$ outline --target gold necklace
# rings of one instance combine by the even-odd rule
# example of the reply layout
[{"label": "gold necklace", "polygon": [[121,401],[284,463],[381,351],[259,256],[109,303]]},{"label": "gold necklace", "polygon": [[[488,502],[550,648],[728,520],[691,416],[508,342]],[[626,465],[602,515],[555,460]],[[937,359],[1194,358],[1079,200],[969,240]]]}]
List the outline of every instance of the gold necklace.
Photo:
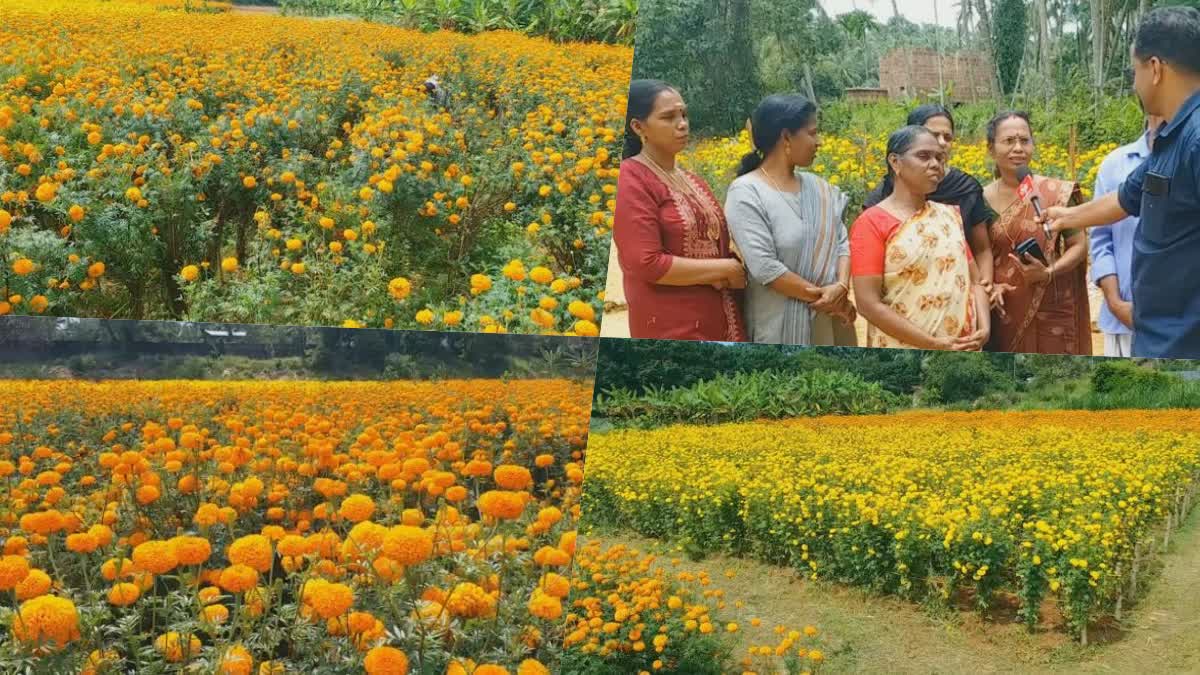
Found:
[{"label": "gold necklace", "polygon": [[722,215],[721,211],[710,203],[711,201],[696,188],[676,166],[669,172],[659,164],[649,155],[643,151],[637,155],[657,175],[669,186],[686,197],[690,196],[697,207],[707,215],[707,225],[705,234],[713,241],[718,241],[720,237],[720,226]]}]

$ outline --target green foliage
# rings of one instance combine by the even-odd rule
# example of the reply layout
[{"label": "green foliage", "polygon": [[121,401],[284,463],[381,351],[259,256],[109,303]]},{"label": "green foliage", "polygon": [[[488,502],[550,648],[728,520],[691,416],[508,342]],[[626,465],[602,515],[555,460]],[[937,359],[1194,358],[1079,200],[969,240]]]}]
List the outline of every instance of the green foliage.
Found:
[{"label": "green foliage", "polygon": [[1126,360],[1110,359],[1097,364],[1091,375],[1093,390],[1100,394],[1111,394],[1119,391],[1143,388],[1150,389],[1161,387],[1168,387],[1176,381],[1172,376],[1154,369],[1140,366]]},{"label": "green foliage", "polygon": [[929,403],[956,403],[975,400],[989,393],[1015,390],[1015,383],[1009,373],[998,367],[997,361],[1011,360],[1011,354],[985,354],[954,352],[933,353],[926,359],[924,367],[922,400]]},{"label": "green foliage", "polygon": [[718,376],[689,386],[663,390],[652,389],[640,396],[619,389],[600,396],[595,407],[597,415],[643,427],[659,426],[674,423],[704,424],[804,416],[882,414],[896,403],[896,398],[877,383],[869,383],[851,373],[814,370],[800,373],[761,371]]},{"label": "green foliage", "polygon": [[992,45],[1002,93],[1009,96],[1017,86],[1026,44],[1027,26],[1025,0],[998,0],[994,8]]},{"label": "green foliage", "polygon": [[544,36],[559,41],[576,41],[632,44],[638,10],[637,0],[278,0],[283,13],[310,16],[351,15],[421,30],[450,30],[468,33],[477,33],[493,30],[509,30]]},{"label": "green foliage", "polygon": [[641,0],[632,77],[662,79],[681,89],[687,99],[696,103],[689,111],[692,128],[699,133],[727,133],[741,129],[762,94],[749,19],[750,0],[727,0],[720,2],[708,2],[704,0]]}]

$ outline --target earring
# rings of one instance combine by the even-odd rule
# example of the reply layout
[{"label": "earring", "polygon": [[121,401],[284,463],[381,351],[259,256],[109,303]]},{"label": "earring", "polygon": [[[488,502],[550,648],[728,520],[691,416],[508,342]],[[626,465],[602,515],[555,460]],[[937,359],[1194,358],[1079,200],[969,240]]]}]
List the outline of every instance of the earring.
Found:
[{"label": "earring", "polygon": [[790,158],[791,154],[791,146],[790,139],[785,139],[785,156]]}]

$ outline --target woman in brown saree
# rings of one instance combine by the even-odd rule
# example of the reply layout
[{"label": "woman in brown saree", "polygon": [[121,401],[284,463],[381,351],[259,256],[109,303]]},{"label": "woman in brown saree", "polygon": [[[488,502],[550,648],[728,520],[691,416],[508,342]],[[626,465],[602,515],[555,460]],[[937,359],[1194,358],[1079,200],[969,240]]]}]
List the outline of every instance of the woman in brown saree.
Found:
[{"label": "woman in brown saree", "polygon": [[[994,283],[1003,296],[993,312],[991,339],[987,347],[988,351],[1088,355],[1092,354],[1086,272],[1087,239],[1082,232],[1065,233],[1063,237],[1048,238],[1036,220],[1031,198],[1022,199],[1018,192],[1020,171],[1028,166],[1035,145],[1027,113],[1004,112],[992,119],[987,126],[988,147],[996,166],[998,179],[985,187],[984,195],[992,209],[999,214],[990,229],[994,264]],[[1078,204],[1081,200],[1078,186],[1073,182],[1033,175],[1032,186],[1042,208]],[[1046,257],[1046,265],[1030,255],[1018,256],[1015,247],[1032,236]]]}]

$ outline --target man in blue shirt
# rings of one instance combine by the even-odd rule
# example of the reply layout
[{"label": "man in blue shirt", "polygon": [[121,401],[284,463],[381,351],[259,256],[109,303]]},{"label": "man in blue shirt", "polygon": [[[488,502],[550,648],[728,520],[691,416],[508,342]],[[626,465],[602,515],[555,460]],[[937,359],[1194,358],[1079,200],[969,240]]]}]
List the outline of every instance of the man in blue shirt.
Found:
[{"label": "man in blue shirt", "polygon": [[1133,356],[1163,358],[1200,358],[1200,148],[1200,11],[1190,7],[1170,6],[1153,9],[1140,21],[1131,52],[1135,89],[1147,113],[1168,120],[1157,131],[1150,156],[1128,176],[1116,192],[1075,207],[1052,207],[1045,210],[1044,221],[1049,231],[1056,232],[1111,224],[1129,215],[1140,216],[1132,244]]},{"label": "man in blue shirt", "polygon": [[[1132,314],[1132,274],[1131,270],[1133,239],[1139,219],[1134,216],[1129,216],[1113,224],[1097,227],[1090,232],[1091,278],[1102,290],[1105,302],[1100,308],[1098,324],[1105,337],[1105,357],[1131,357],[1133,319]],[[1100,163],[1094,187],[1094,196],[1098,198],[1116,191],[1123,180],[1149,156],[1154,133],[1164,120],[1150,114],[1146,120],[1145,132],[1135,141],[1114,150]]]}]

